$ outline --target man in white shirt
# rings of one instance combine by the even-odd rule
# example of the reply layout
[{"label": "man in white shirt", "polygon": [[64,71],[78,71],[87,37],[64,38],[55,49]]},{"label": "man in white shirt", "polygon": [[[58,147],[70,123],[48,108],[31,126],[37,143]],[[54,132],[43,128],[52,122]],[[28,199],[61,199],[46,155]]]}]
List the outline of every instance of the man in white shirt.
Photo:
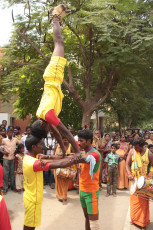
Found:
[{"label": "man in white shirt", "polygon": [[8,185],[9,173],[10,175],[11,185],[11,189],[14,190],[15,188],[15,184],[14,167],[14,153],[16,149],[16,146],[21,143],[20,142],[18,139],[13,137],[13,131],[12,129],[8,129],[7,134],[8,136],[2,140],[3,150],[1,150],[1,152],[3,155],[3,166],[4,170],[3,187],[3,194],[6,194],[8,189]]}]

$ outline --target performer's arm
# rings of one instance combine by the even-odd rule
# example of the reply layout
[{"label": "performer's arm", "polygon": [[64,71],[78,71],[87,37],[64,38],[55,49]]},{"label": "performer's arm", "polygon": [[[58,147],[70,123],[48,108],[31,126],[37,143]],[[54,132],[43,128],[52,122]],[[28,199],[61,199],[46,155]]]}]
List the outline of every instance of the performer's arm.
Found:
[{"label": "performer's arm", "polygon": [[63,156],[64,156],[66,152],[63,141],[62,142],[62,138],[59,132],[55,126],[54,125],[50,125],[50,127],[54,134],[54,136],[59,144],[62,150],[63,154]]},{"label": "performer's arm", "polygon": [[79,154],[77,154],[72,157],[65,157],[64,159],[54,160],[41,160],[41,162],[39,161],[35,161],[34,166],[34,171],[47,171],[48,169],[65,168],[70,166],[74,164],[81,163],[86,163],[86,161],[85,161],[88,155],[84,155],[82,156]]},{"label": "performer's arm", "polygon": [[133,150],[129,150],[131,151],[129,152],[126,160],[126,172],[127,170],[129,180],[133,180],[134,178],[132,174],[131,169],[130,167],[132,162],[132,158]]},{"label": "performer's arm", "polygon": [[60,122],[57,127],[64,136],[69,142],[69,144],[70,142],[72,146],[75,153],[79,153],[80,151],[77,145],[75,140],[74,139],[73,135],[71,133],[64,125],[61,121]]}]

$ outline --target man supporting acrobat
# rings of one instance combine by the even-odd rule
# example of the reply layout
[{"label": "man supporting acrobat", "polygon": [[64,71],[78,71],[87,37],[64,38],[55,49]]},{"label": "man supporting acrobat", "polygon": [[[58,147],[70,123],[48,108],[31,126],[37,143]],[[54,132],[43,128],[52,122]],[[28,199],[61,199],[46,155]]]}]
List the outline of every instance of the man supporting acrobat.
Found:
[{"label": "man supporting acrobat", "polygon": [[64,57],[64,42],[61,34],[61,30],[60,26],[61,22],[61,18],[65,15],[67,11],[64,5],[59,5],[51,10],[53,25],[53,30],[54,50],[52,55],[51,60],[44,73],[44,78],[45,82],[44,86],[44,90],[39,107],[36,115],[40,119],[33,123],[32,128],[32,135],[39,137],[37,138],[42,138],[46,137],[47,133],[50,129],[54,132],[54,135],[57,140],[62,148],[63,154],[65,153],[65,149],[63,144],[62,139],[57,129],[58,128],[61,133],[65,136],[72,145],[75,152],[80,152],[73,137],[69,130],[65,127],[58,117],[62,107],[62,103],[63,95],[60,87],[63,81],[64,75],[64,68],[66,63],[66,59]]}]

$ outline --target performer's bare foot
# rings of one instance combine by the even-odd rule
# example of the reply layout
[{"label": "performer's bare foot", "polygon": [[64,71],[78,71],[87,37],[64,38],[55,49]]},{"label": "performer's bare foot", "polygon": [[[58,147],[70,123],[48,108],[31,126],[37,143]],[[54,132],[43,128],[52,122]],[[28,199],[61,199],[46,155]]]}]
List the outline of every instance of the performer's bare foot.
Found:
[{"label": "performer's bare foot", "polygon": [[65,15],[67,13],[71,11],[67,9],[66,8],[63,4],[61,4],[55,7],[50,9],[51,19],[53,20],[57,20],[61,23],[59,24],[62,24],[62,20],[61,20]]},{"label": "performer's bare foot", "polygon": [[65,205],[67,205],[67,201],[65,200],[63,200],[62,204]]},{"label": "performer's bare foot", "polygon": [[117,197],[118,196],[114,193],[113,192],[113,197]]}]

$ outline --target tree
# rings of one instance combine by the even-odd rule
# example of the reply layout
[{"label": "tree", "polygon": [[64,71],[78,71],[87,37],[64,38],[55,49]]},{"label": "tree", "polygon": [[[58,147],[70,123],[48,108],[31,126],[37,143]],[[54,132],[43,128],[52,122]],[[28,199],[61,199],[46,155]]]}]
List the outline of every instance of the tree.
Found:
[{"label": "tree", "polygon": [[[65,19],[63,31],[63,35],[65,42],[65,48],[66,56],[69,61],[63,84],[66,89],[81,108],[83,114],[82,121],[82,125],[90,124],[90,118],[93,112],[101,106],[111,94],[119,82],[123,81],[126,78],[130,79],[143,77],[152,71],[152,51],[153,45],[152,28],[152,11],[153,1],[148,1],[124,0],[120,1],[114,0],[110,1],[102,0],[71,0],[66,3],[72,11]],[[52,37],[48,23],[47,18],[48,1],[30,2],[26,0],[25,9],[25,15],[19,16],[15,21],[15,30],[11,40],[10,48],[6,53],[4,60],[2,64],[7,71],[3,71],[2,85],[3,99],[6,93],[12,93],[12,83],[7,79],[12,77],[16,88],[16,83],[19,90],[22,86],[21,76],[20,72],[24,72],[24,77],[28,79],[27,70],[31,72],[38,78],[38,71],[42,71],[49,60],[50,53],[53,48]],[[20,102],[16,102],[16,106],[21,117],[27,113],[21,113]],[[42,83],[40,80],[40,86],[37,85],[39,93],[37,94],[38,102],[40,99]],[[9,1],[7,2],[14,4],[20,1]],[[58,4],[59,0],[51,2]]]}]

